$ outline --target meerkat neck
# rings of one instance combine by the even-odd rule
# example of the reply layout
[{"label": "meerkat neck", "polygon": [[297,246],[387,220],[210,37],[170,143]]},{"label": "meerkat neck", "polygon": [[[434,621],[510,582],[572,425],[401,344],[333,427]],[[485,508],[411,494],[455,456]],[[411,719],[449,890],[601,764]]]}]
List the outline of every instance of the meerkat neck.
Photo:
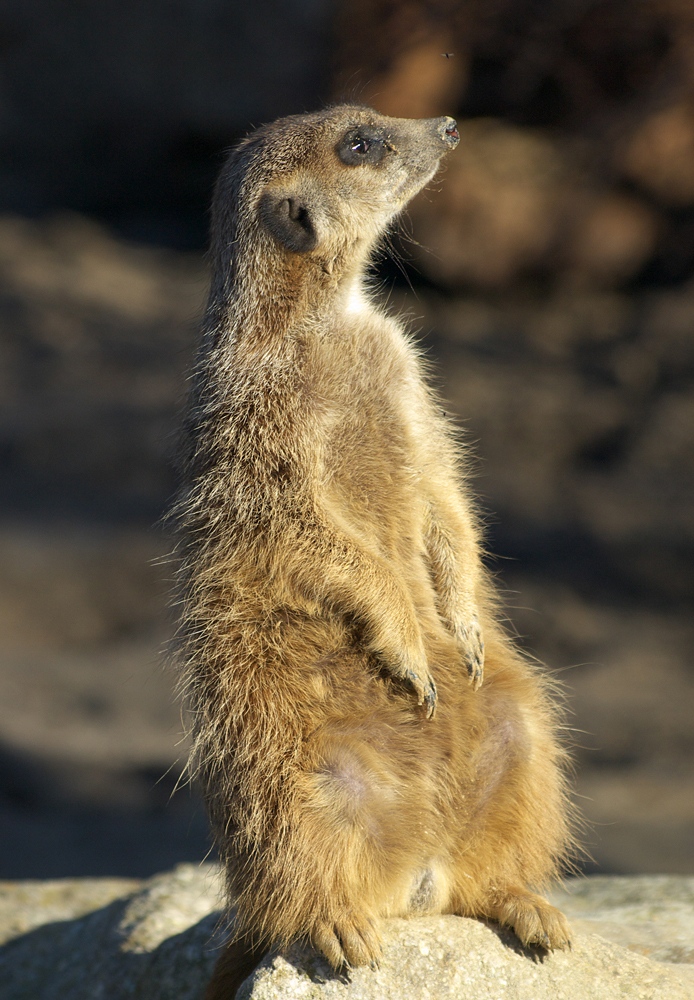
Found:
[{"label": "meerkat neck", "polygon": [[346,299],[345,310],[348,315],[357,316],[366,312],[370,305],[369,301],[364,288],[363,275],[357,274],[346,287]]},{"label": "meerkat neck", "polygon": [[212,290],[208,309],[209,325],[217,330],[217,342],[219,333],[231,343],[239,345],[243,343],[252,350],[267,350],[272,342],[278,346],[284,339],[310,326],[312,317],[336,311],[343,315],[356,316],[368,310],[369,302],[364,290],[365,264],[361,261],[347,268],[342,262],[329,271],[321,261],[296,255],[279,255],[271,268],[254,266],[254,258],[238,263],[231,288]]}]

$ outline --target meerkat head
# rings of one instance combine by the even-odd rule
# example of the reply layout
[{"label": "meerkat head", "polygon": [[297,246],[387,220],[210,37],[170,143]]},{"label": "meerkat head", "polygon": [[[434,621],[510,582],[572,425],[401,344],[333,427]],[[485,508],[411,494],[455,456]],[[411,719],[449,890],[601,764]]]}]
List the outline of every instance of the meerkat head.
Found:
[{"label": "meerkat head", "polygon": [[281,119],[252,133],[232,153],[218,186],[213,214],[227,220],[224,240],[242,246],[250,241],[272,255],[298,255],[331,271],[337,262],[364,259],[389,222],[434,175],[443,154],[457,146],[459,139],[456,122],[450,117],[417,120],[389,118],[363,106],[341,105],[317,113]]}]

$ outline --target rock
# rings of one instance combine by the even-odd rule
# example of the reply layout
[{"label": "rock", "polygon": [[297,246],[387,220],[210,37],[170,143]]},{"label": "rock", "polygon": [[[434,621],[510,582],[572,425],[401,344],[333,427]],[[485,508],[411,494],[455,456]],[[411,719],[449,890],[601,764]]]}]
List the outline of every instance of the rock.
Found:
[{"label": "rock", "polygon": [[81,917],[137,891],[141,884],[137,879],[98,879],[10,882],[0,882],[0,946],[40,927]]},{"label": "rock", "polygon": [[657,876],[625,877],[597,876],[567,880],[563,889],[552,893],[552,902],[566,914],[575,930],[592,932],[659,962],[691,964],[694,970],[694,877]]},{"label": "rock", "polygon": [[504,288],[532,274],[551,274],[565,284],[591,288],[610,288],[637,274],[654,252],[661,225],[658,215],[639,199],[609,190],[579,156],[551,133],[519,127],[496,119],[479,118],[459,123],[461,142],[456,154],[445,162],[445,177],[434,199],[426,191],[413,202],[410,211],[416,239],[412,248],[419,268],[436,283],[448,287]]},{"label": "rock", "polygon": [[694,202],[694,108],[689,101],[684,101],[659,110],[641,122],[621,152],[621,165],[624,175],[665,204],[680,207],[691,206]]},{"label": "rock", "polygon": [[521,272],[538,265],[550,251],[558,224],[562,221],[568,166],[554,142],[548,137],[491,119],[473,119],[459,124],[461,140],[459,150],[446,163],[445,181],[434,200],[425,193],[415,200],[410,209],[418,244],[413,248],[423,272],[439,284],[450,287],[470,285],[486,288],[497,288],[513,282]]},{"label": "rock", "polygon": [[0,978],[3,1000],[174,1000],[197,1000],[210,976],[219,945],[215,938],[220,895],[212,866],[187,865],[139,884],[120,880],[77,880],[0,884]]},{"label": "rock", "polygon": [[[522,949],[513,934],[485,922],[448,916],[386,922],[386,950],[380,970],[358,969],[346,976],[335,975],[312,950],[296,946],[286,953],[269,955],[239,989],[238,1000],[345,998],[349,1000],[425,1000],[490,1000],[508,997],[517,1000],[630,1000],[692,1000],[694,991],[694,927],[694,878],[647,877],[633,878],[594,878],[570,881],[555,897],[573,920],[576,930],[573,951],[545,956]],[[186,865],[142,883],[109,879],[0,884],[0,976],[6,1000],[200,1000],[218,953],[219,884],[216,867]]]},{"label": "rock", "polygon": [[379,971],[362,968],[351,973],[349,980],[335,976],[314,954],[296,947],[285,956],[268,956],[238,990],[237,1000],[289,1000],[293,998],[363,1000],[395,1000],[403,997],[441,1000],[495,1000],[510,996],[517,1000],[625,1000],[631,998],[642,1000],[682,1000],[693,996],[687,979],[661,965],[625,950],[594,935],[578,935],[572,951],[542,957],[521,951],[512,935],[475,921],[452,916],[390,921],[386,932],[387,950]]}]

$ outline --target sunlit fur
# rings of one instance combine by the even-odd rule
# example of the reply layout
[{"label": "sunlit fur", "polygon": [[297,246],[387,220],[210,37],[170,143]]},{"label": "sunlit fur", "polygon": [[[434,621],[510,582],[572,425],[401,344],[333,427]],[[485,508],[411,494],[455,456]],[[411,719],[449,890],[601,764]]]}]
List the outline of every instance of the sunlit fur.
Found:
[{"label": "sunlit fur", "polygon": [[[227,882],[229,903],[256,946],[308,938],[336,966],[378,960],[381,918],[439,912],[489,917],[513,926],[523,942],[563,948],[569,939],[563,916],[528,890],[555,876],[569,841],[552,684],[514,649],[498,620],[491,584],[480,560],[480,530],[465,479],[464,455],[425,378],[420,356],[400,323],[372,302],[362,286],[363,271],[388,222],[431,177],[446,149],[445,120],[389,120],[364,107],[342,106],[282,120],[256,131],[231,152],[217,185],[212,214],[212,287],[188,412],[184,487],[175,513],[180,533],[180,658],[191,720],[193,771],[202,782]],[[273,199],[298,198],[309,216],[317,244],[306,253],[289,251],[258,208],[267,190]],[[334,149],[347,128],[363,121],[384,127],[389,153],[377,166],[343,164]],[[208,996],[227,995],[220,977]]]}]

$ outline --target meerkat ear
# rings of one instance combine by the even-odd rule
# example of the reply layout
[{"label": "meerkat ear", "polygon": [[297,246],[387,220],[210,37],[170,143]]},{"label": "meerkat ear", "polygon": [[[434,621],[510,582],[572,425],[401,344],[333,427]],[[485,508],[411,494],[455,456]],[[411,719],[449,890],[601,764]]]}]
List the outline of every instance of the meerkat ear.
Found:
[{"label": "meerkat ear", "polygon": [[262,194],[259,205],[260,217],[267,230],[287,249],[296,253],[305,253],[314,249],[318,243],[314,214],[309,205],[309,201],[301,192],[276,189],[268,189]]}]

